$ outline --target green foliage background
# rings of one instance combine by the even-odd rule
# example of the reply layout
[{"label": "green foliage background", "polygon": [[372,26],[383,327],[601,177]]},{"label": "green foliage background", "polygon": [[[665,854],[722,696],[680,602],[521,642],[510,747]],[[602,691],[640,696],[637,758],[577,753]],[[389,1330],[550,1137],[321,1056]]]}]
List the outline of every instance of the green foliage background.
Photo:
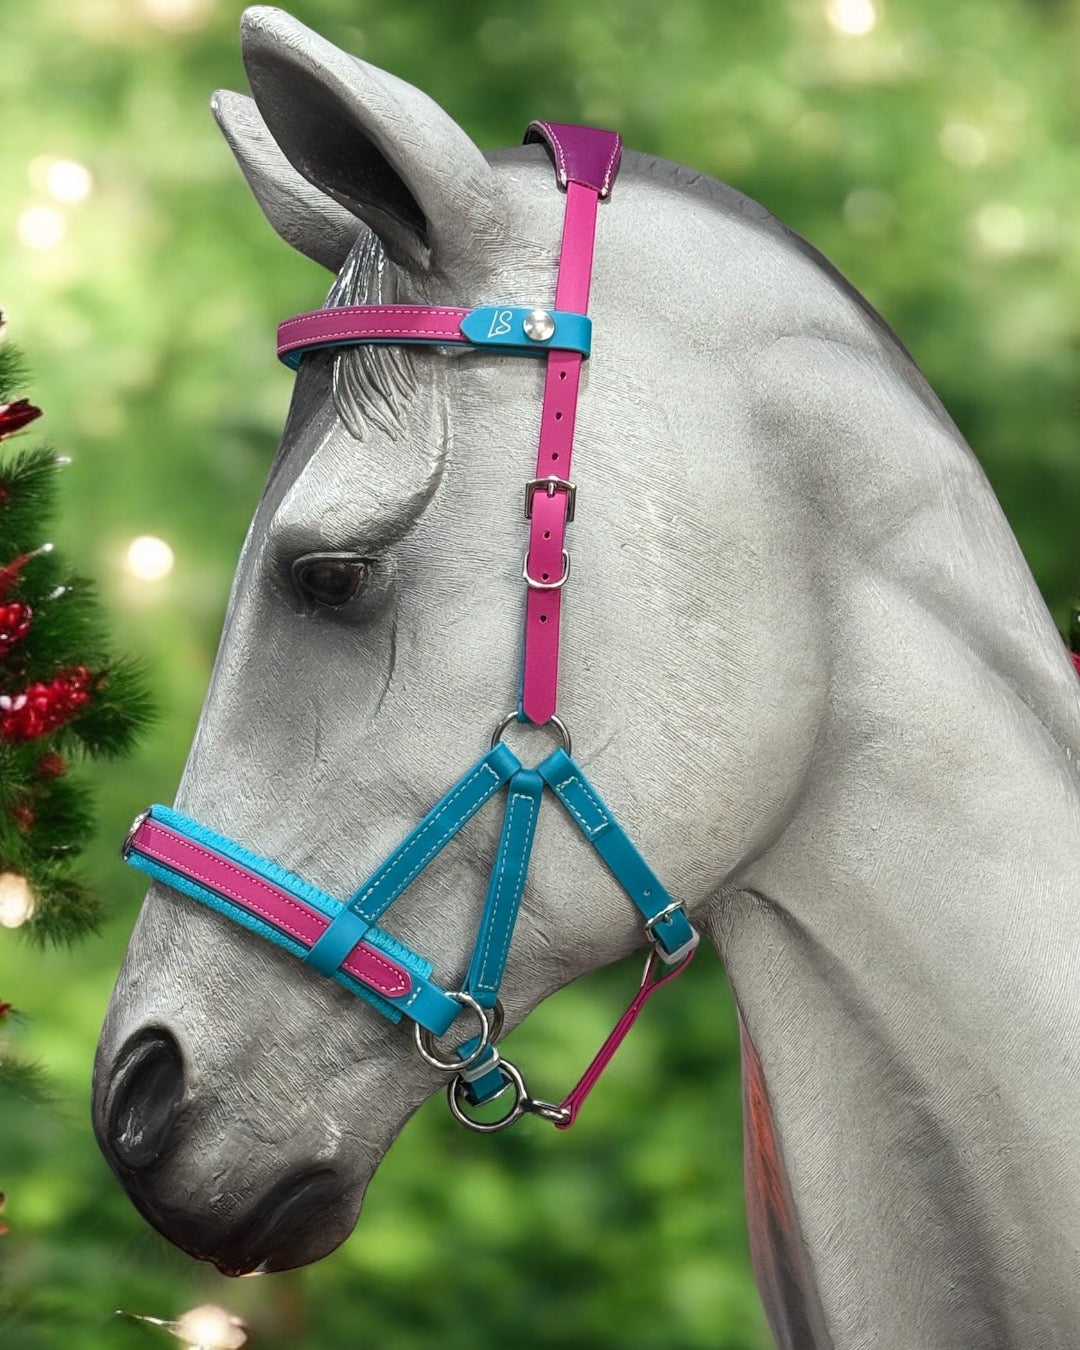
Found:
[{"label": "green foliage background", "polygon": [[[491,1345],[751,1350],[769,1345],[749,1277],[742,1215],[736,1041],[732,1010],[711,957],[657,1003],[573,1136],[531,1127],[492,1143],[457,1133],[437,1102],[411,1124],[376,1179],[355,1237],[317,1269],[234,1285],[172,1251],[137,1218],[98,1157],[86,1116],[93,1043],[142,887],[115,859],[114,842],[145,801],[169,799],[197,718],[237,552],[283,420],[291,382],[271,353],[276,321],[321,302],[327,278],[265,227],[205,108],[214,86],[242,87],[234,0],[192,0],[186,20],[177,0],[0,0],[0,303],[37,372],[32,388],[56,447],[73,456],[56,538],[79,570],[97,576],[119,647],[147,656],[164,716],[136,760],[101,770],[103,830],[91,877],[115,909],[104,936],[71,953],[40,953],[0,931],[0,994],[32,1015],[19,1047],[48,1068],[58,1107],[0,1102],[0,1180],[13,1233],[0,1240],[0,1338],[6,1350],[105,1350],[161,1344],[161,1332],[113,1317],[113,1308],[171,1316],[209,1298],[249,1317],[258,1349]],[[981,458],[1060,623],[1079,574],[1080,460],[1076,448],[1080,267],[1076,0],[890,0],[873,33],[844,38],[827,24],[824,0],[589,0],[394,0],[294,0],[293,12],[329,38],[426,89],[484,146],[511,143],[533,115],[619,127],[629,144],[696,166],[754,195],[829,255],[895,326]],[[602,1036],[637,973],[623,968],[567,992],[518,1035],[537,1082],[557,1090]],[[94,173],[94,195],[68,209],[65,242],[43,253],[19,244],[16,223],[42,197],[42,155],[78,160]],[[123,574],[126,541],[145,532],[170,540],[178,559],[171,579],[151,586]]]}]

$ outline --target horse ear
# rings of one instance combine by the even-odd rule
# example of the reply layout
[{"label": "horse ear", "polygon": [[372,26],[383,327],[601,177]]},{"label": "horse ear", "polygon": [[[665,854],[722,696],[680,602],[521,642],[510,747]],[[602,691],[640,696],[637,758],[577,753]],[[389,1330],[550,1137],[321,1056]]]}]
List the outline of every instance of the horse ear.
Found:
[{"label": "horse ear", "polygon": [[211,101],[211,110],[265,215],[278,234],[300,252],[337,274],[363,228],[356,216],[307,181],[289,163],[269,133],[252,99],[230,91],[218,90]]},{"label": "horse ear", "polygon": [[414,87],[345,53],[278,9],[258,5],[245,11],[241,25],[241,45],[252,92],[266,125],[288,160],[303,177],[371,227],[393,260],[413,270],[448,270],[491,240],[499,225],[497,181],[476,145],[439,106]]}]

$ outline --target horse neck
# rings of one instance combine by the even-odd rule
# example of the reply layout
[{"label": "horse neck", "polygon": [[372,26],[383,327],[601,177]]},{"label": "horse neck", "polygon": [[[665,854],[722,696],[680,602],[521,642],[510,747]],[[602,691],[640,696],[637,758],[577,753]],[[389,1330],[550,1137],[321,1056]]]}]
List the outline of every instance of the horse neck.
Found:
[{"label": "horse neck", "polygon": [[[1071,1345],[1080,1305],[1061,1234],[1073,1233],[1080,1196],[1080,1166],[1062,1136],[1080,1104],[1080,1001],[1074,993],[1079,960],[1080,702],[1069,663],[988,486],[956,431],[916,378],[896,379],[895,358],[802,339],[784,385],[803,430],[794,475],[820,494],[819,575],[830,592],[830,699],[806,793],[781,839],[737,877],[713,921],[751,1043],[747,1059],[774,1112],[764,1137],[748,1117],[748,1178],[755,1259],[778,1328],[796,1289],[837,1346],[1021,1346],[1038,1324],[1041,1345]],[[755,1188],[754,1170],[768,1151],[786,1163],[787,1185]],[[855,407],[872,435],[849,435]]]}]

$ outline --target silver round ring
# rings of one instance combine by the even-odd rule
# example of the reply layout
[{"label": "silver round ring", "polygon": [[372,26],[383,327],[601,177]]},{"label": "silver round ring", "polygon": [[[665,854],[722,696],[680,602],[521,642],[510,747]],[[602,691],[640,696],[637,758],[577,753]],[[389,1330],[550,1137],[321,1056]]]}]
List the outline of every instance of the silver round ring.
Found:
[{"label": "silver round ring", "polygon": [[[531,723],[527,721],[521,722],[522,726],[553,727],[558,733],[562,742],[562,747],[567,755],[572,755],[571,737],[566,725],[557,715],[552,714],[546,722],[542,724]],[[514,723],[519,721],[519,714],[516,710],[505,716],[498,724],[492,736],[490,747],[494,748],[501,740],[506,729]]]},{"label": "silver round ring", "polygon": [[422,1059],[432,1067],[444,1072],[458,1073],[476,1063],[485,1052],[493,1040],[493,1024],[501,1030],[502,1010],[498,1004],[495,1022],[489,1021],[488,1012],[470,995],[462,991],[447,992],[449,997],[476,1014],[480,1022],[481,1029],[478,1045],[465,1059],[457,1058],[452,1061],[441,1060],[435,1052],[435,1036],[431,1031],[414,1022],[414,1038],[417,1051]]},{"label": "silver round ring", "polygon": [[467,1115],[460,1104],[464,1094],[464,1081],[459,1074],[448,1084],[447,1095],[450,1111],[455,1118],[468,1129],[481,1133],[494,1133],[510,1126],[527,1113],[529,1100],[523,1076],[514,1064],[502,1059],[498,1066],[506,1086],[511,1087],[514,1093],[513,1103],[505,1114],[494,1121],[488,1122],[479,1121]]}]

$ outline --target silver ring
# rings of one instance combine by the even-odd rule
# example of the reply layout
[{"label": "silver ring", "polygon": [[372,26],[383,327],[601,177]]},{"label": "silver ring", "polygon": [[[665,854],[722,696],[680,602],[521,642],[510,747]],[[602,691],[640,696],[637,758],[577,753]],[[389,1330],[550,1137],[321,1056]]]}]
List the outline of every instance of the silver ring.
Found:
[{"label": "silver ring", "polygon": [[515,1123],[527,1112],[529,1100],[523,1076],[514,1064],[502,1059],[498,1066],[506,1087],[512,1087],[514,1092],[513,1104],[503,1116],[492,1122],[482,1122],[468,1116],[462,1108],[461,1101],[464,1091],[464,1080],[458,1075],[448,1085],[447,1094],[450,1111],[458,1121],[469,1129],[482,1134],[497,1132]]},{"label": "silver ring", "polygon": [[[551,726],[557,731],[562,741],[564,751],[568,755],[572,754],[570,733],[565,723],[556,715],[552,714],[546,722],[541,725],[522,721],[522,726]],[[491,738],[491,747],[494,748],[500,741],[506,729],[515,722],[519,721],[519,713],[515,711],[506,715],[498,724]]]},{"label": "silver ring", "polygon": [[[417,1022],[413,1028],[417,1052],[426,1063],[440,1071],[457,1073],[477,1062],[491,1044],[492,1038],[492,1024],[489,1020],[487,1011],[470,995],[461,991],[447,992],[449,997],[476,1014],[481,1024],[479,1043],[469,1056],[449,1061],[441,1060],[435,1052],[435,1035]],[[500,1008],[497,1020],[500,1027],[502,1021]]]}]

